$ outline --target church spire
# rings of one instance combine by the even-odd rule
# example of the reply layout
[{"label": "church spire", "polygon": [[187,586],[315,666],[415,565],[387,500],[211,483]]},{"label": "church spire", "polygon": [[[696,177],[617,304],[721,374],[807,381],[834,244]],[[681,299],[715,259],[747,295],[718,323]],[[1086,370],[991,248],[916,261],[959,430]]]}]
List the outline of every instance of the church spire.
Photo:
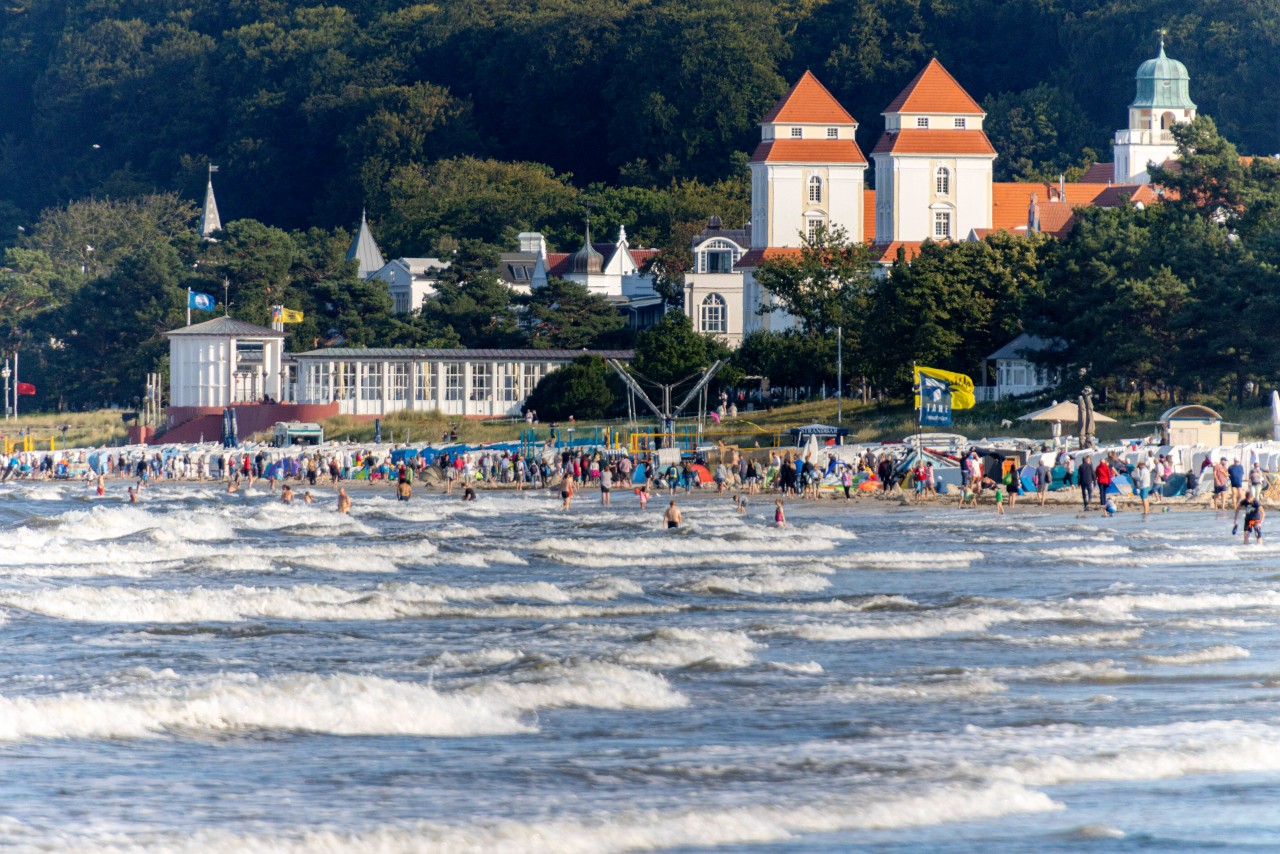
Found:
[{"label": "church spire", "polygon": [[345,257],[349,261],[355,260],[358,265],[358,276],[363,279],[370,277],[384,266],[386,262],[368,226],[366,212],[363,208],[360,228],[353,240]]},{"label": "church spire", "polygon": [[222,227],[212,184],[212,174],[218,171],[218,166],[209,163],[208,168],[208,179],[204,203],[199,223],[199,232],[202,238],[210,238],[214,232],[219,231]]}]

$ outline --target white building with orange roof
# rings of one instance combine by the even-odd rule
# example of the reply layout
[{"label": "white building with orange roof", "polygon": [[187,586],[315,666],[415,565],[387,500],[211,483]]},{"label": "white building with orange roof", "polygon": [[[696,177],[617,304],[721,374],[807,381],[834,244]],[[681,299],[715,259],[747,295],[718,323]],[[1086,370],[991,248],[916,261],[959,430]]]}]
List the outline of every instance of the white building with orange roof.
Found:
[{"label": "white building with orange roof", "polygon": [[972,229],[991,228],[993,168],[996,153],[982,128],[986,113],[934,58],[884,110],[885,132],[872,152],[876,173],[875,243],[888,247],[898,242],[916,243],[929,239],[939,241],[963,239]]},{"label": "white building with orange roof", "polygon": [[761,315],[757,309],[769,299],[755,283],[751,272],[762,259],[796,253],[821,230],[843,230],[853,241],[864,238],[864,179],[867,161],[854,139],[858,124],[811,72],[806,72],[797,83],[761,120],[761,140],[750,160],[752,196],[751,248],[738,262],[738,269],[744,271],[744,308],[741,330],[730,339],[758,329],[788,329],[791,319],[780,313]]}]

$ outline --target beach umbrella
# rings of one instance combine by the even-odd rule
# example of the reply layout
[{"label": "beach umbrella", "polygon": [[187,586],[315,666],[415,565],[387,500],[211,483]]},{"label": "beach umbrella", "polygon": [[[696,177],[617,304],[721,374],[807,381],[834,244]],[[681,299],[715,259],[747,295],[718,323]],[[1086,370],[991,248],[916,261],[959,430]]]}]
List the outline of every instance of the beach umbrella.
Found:
[{"label": "beach umbrella", "polygon": [[[1080,416],[1080,404],[1066,401],[1019,416],[1018,420],[1049,422],[1064,422],[1077,421]],[[1092,416],[1090,420],[1096,423],[1115,423],[1115,419],[1100,414],[1088,412]]]}]

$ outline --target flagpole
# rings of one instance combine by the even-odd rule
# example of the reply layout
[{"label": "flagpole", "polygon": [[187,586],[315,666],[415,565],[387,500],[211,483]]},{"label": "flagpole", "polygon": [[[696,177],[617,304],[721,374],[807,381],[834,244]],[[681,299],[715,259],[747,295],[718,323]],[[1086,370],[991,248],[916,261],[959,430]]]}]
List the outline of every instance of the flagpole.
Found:
[{"label": "flagpole", "polygon": [[921,438],[920,423],[923,404],[923,391],[918,372],[918,364],[913,360],[913,384],[916,389],[917,415],[916,424],[916,436],[917,468],[922,463],[923,459],[921,448]]},{"label": "flagpole", "polygon": [[190,287],[187,287],[187,294],[188,297],[187,302],[187,326],[191,326],[191,294],[192,292]]},{"label": "flagpole", "polygon": [[14,359],[13,412],[15,421],[18,416],[18,373],[18,353],[15,349]]}]

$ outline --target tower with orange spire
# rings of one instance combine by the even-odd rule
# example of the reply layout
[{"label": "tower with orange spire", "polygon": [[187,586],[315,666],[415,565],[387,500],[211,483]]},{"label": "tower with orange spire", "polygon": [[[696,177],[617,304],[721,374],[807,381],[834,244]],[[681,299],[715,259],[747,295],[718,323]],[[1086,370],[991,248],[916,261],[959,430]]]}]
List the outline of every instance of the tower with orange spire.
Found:
[{"label": "tower with orange spire", "polygon": [[875,239],[877,244],[965,239],[971,229],[990,228],[992,220],[992,186],[995,152],[983,129],[984,112],[935,57],[884,110],[885,132],[872,152],[876,172]]}]

